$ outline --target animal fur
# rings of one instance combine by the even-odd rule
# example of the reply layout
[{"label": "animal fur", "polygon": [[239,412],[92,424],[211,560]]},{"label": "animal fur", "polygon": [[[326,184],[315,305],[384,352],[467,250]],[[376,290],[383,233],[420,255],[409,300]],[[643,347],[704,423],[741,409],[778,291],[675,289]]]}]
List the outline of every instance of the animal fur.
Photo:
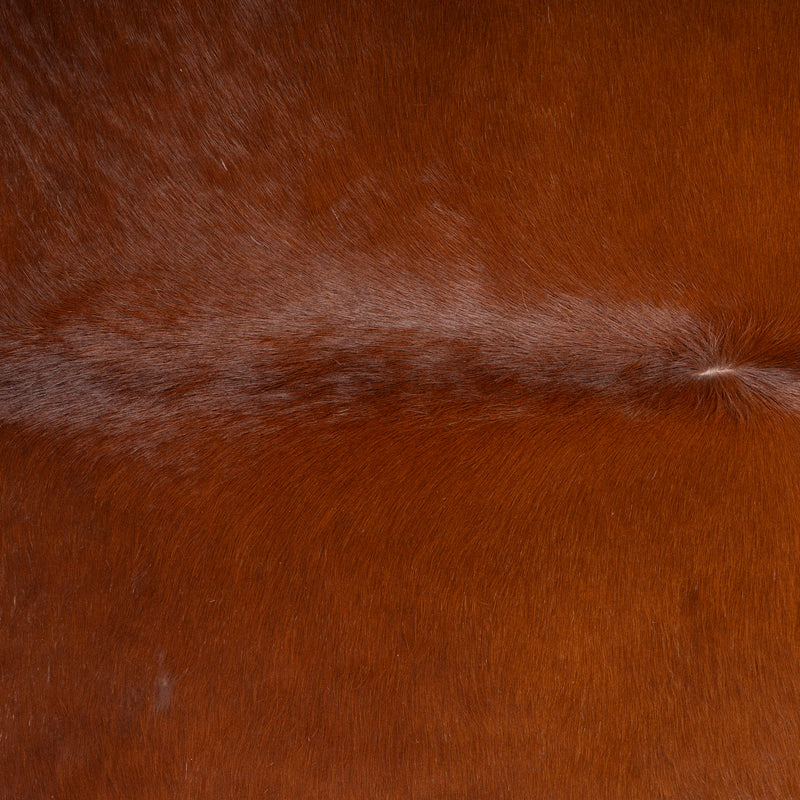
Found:
[{"label": "animal fur", "polygon": [[0,13],[0,798],[621,798],[800,798],[800,305],[796,274],[800,253],[800,14],[786,2],[386,3],[375,2],[27,3],[10,0]]}]

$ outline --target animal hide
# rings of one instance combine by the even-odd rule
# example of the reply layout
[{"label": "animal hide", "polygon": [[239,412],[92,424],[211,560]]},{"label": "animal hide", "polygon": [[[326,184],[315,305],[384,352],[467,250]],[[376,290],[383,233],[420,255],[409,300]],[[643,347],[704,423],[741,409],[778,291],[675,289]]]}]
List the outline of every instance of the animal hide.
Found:
[{"label": "animal hide", "polygon": [[0,798],[545,799],[800,798],[800,211],[800,12],[793,2],[632,1],[435,3],[322,0],[103,3],[96,0],[5,1],[0,8]]}]

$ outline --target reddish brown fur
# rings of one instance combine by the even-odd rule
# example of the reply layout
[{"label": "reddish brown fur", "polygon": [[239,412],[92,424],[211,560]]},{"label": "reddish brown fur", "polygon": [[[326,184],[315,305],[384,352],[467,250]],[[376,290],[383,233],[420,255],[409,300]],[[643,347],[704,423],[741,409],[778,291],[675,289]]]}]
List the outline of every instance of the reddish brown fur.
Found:
[{"label": "reddish brown fur", "polygon": [[1,798],[599,798],[800,798],[800,303],[796,277],[800,242],[800,16],[790,2],[387,3],[341,2],[90,3],[4,3],[0,9],[0,779]]}]

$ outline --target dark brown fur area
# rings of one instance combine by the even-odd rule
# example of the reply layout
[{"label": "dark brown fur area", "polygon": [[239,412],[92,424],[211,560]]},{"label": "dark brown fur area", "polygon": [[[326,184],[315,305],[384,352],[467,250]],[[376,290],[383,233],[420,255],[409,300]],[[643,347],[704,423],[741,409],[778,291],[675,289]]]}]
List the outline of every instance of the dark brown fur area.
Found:
[{"label": "dark brown fur area", "polygon": [[791,3],[505,3],[253,2],[105,4],[5,2],[0,9],[0,798],[462,798],[466,800],[536,798],[800,798],[800,295],[797,284],[800,206],[800,15]]}]

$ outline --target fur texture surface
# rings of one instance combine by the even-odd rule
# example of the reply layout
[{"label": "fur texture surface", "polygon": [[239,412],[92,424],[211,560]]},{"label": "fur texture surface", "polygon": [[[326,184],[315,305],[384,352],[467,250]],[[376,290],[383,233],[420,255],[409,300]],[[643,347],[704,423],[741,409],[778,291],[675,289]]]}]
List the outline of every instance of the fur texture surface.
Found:
[{"label": "fur texture surface", "polygon": [[792,2],[363,2],[310,0],[129,3],[7,1],[0,15],[0,798],[510,798],[800,799],[800,74],[800,14]]}]

